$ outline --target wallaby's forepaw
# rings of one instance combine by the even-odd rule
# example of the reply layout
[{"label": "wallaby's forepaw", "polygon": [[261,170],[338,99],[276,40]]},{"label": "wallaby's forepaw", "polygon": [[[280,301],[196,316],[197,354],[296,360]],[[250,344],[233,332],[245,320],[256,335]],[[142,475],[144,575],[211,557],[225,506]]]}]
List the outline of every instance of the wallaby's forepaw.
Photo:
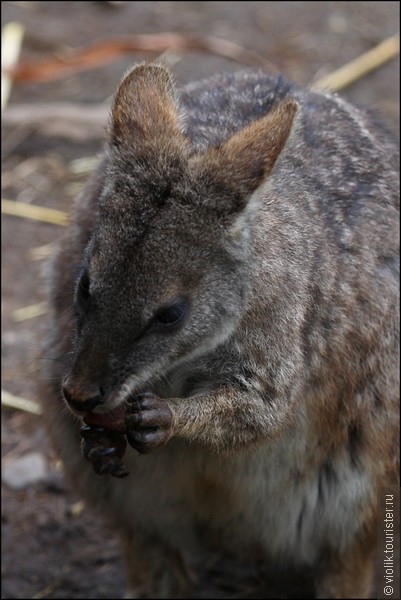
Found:
[{"label": "wallaby's forepaw", "polygon": [[149,392],[144,392],[134,396],[128,407],[125,422],[127,433],[127,439],[130,445],[139,452],[145,454],[150,452],[166,444],[172,436],[173,432],[173,415],[166,401]]},{"label": "wallaby's forepaw", "polygon": [[119,478],[126,477],[129,473],[121,459],[124,455],[126,447],[126,442],[123,435],[96,425],[86,425],[81,428],[80,432],[82,439],[82,450],[86,459],[90,461],[95,472],[99,475],[111,475]]}]

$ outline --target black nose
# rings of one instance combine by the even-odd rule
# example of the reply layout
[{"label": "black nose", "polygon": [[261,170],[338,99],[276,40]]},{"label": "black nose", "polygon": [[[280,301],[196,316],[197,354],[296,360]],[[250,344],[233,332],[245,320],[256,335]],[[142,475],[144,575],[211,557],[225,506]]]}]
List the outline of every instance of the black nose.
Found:
[{"label": "black nose", "polygon": [[79,390],[76,388],[67,380],[62,384],[62,392],[67,403],[75,410],[81,412],[89,412],[99,405],[103,403],[103,396],[102,391],[98,385],[92,385],[83,390]]}]

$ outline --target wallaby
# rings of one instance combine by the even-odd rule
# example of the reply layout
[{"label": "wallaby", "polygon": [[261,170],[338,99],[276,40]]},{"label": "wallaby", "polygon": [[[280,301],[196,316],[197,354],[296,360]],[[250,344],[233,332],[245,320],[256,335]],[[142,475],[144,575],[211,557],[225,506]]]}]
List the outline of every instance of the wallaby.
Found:
[{"label": "wallaby", "polygon": [[372,592],[376,549],[378,488],[398,482],[398,222],[399,183],[397,146],[370,117],[336,95],[299,89],[287,81],[252,70],[191,83],[178,92],[169,71],[162,65],[144,62],[127,73],[114,98],[105,151],[97,169],[76,204],[71,223],[52,262],[49,280],[52,316],[43,356],[50,357],[41,383],[45,417],[52,440],[81,494],[104,512],[122,538],[132,596],[140,598],[290,597],[365,598]]}]

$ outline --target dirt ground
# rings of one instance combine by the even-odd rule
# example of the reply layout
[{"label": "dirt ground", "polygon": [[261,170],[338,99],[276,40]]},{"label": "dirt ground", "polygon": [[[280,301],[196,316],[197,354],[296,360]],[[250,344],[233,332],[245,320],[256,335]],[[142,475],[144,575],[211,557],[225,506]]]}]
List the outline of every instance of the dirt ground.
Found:
[{"label": "dirt ground", "polygon": [[[210,34],[235,42],[265,57],[297,83],[305,85],[341,66],[397,32],[399,17],[399,2],[128,2],[120,3],[102,2],[2,2],[2,25],[14,20],[23,24],[26,29],[21,58],[39,58],[121,35],[166,32]],[[46,478],[18,490],[2,483],[2,598],[118,598],[124,595],[125,579],[118,543],[101,520],[80,504],[80,500],[63,477],[44,433],[40,417],[17,410],[2,408],[2,437],[3,467],[8,468],[20,457],[33,451],[39,451],[49,461]],[[2,224],[3,307],[2,388],[15,395],[36,401],[35,385],[38,369],[35,353],[46,323],[46,314],[19,321],[16,310],[45,301],[42,278],[43,260],[34,260],[32,250],[56,240],[62,230],[59,226],[3,215]],[[72,134],[51,134],[39,124],[9,124],[5,118],[2,136],[3,166],[2,197],[67,211],[88,174],[77,171],[77,159],[94,156],[101,147],[101,138],[80,139]],[[14,85],[9,104],[10,109],[24,103],[38,106],[43,103],[107,103],[123,73],[130,64],[156,54],[137,53],[117,60],[99,69],[67,75],[64,79],[43,83]],[[389,128],[399,135],[399,61],[395,59],[349,86],[341,93],[356,103],[374,108]],[[247,66],[219,56],[192,51],[168,53],[178,80],[182,83],[209,75],[219,70],[236,70]]]}]

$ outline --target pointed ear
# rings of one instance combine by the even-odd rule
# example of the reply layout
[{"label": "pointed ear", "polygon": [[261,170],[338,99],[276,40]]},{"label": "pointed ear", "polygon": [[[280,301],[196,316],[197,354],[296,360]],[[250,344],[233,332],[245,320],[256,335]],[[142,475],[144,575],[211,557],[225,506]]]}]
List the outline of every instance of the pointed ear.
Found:
[{"label": "pointed ear", "polygon": [[161,148],[165,142],[169,148],[173,140],[182,142],[184,139],[181,132],[182,126],[178,112],[178,107],[173,78],[167,69],[160,64],[145,63],[135,67],[126,74],[115,96],[112,108],[111,122],[109,129],[109,138],[112,145],[122,149],[133,150],[147,148]]},{"label": "pointed ear", "polygon": [[275,109],[243,130],[231,137],[221,148],[221,167],[230,168],[232,173],[236,174],[235,178],[243,182],[242,186],[249,187],[248,192],[253,192],[270,173],[288,138],[292,128],[294,119],[298,109],[297,103],[292,100],[288,100],[278,105]]},{"label": "pointed ear", "polygon": [[240,211],[245,207],[254,191],[261,185],[271,172],[290,135],[299,106],[294,100],[289,99],[282,102],[265,116],[251,124],[235,134],[219,147],[210,149],[201,157],[196,158],[196,169],[200,171],[202,180],[207,181],[211,191],[220,190],[221,203],[219,207],[218,194],[211,194],[209,207],[214,204],[216,209],[222,214],[235,213]]}]

